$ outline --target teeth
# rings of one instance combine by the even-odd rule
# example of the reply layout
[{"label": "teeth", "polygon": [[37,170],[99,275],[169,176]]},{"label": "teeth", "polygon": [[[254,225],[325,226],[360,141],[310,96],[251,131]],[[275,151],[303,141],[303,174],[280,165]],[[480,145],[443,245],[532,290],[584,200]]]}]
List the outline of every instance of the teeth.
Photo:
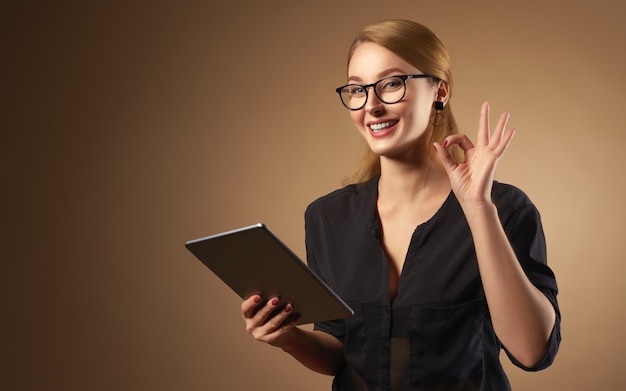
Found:
[{"label": "teeth", "polygon": [[387,128],[391,126],[396,122],[394,121],[390,121],[381,123],[375,124],[373,124],[369,125],[370,129],[375,132],[380,131]]}]

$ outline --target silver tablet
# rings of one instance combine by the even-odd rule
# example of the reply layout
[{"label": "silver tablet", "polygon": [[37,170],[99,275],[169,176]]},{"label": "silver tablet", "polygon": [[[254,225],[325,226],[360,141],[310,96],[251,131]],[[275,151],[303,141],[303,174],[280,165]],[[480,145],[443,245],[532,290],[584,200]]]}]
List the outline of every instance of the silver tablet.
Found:
[{"label": "silver tablet", "polygon": [[190,251],[225,283],[243,299],[259,293],[265,300],[278,296],[281,300],[280,309],[289,302],[295,307],[293,316],[300,315],[298,325],[347,317],[353,315],[353,310],[314,273],[310,270],[306,264],[262,223],[249,226],[186,242],[186,248]]}]

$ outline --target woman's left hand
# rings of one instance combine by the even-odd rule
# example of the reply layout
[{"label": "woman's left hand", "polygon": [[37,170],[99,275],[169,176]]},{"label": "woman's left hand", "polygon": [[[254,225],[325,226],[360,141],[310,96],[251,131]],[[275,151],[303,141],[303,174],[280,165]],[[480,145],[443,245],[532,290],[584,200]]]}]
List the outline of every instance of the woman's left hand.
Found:
[{"label": "woman's left hand", "polygon": [[[505,128],[509,117],[509,113],[502,114],[493,133],[490,135],[489,122],[489,103],[485,102],[482,107],[480,117],[476,145],[465,135],[461,134],[449,136],[440,143],[433,143],[436,151],[449,177],[452,188],[461,206],[465,209],[483,206],[487,203],[491,203],[491,190],[497,162],[504,154],[515,132],[514,128],[505,132]],[[458,163],[454,160],[446,148],[456,144],[464,151],[465,156],[463,161]]]}]

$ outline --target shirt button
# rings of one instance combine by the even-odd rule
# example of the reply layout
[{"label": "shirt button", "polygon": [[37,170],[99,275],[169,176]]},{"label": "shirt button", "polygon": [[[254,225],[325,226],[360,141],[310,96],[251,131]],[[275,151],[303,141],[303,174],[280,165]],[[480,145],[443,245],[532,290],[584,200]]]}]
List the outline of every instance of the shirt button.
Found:
[{"label": "shirt button", "polygon": [[388,314],[391,312],[391,308],[389,307],[385,307],[384,310],[385,313]]}]

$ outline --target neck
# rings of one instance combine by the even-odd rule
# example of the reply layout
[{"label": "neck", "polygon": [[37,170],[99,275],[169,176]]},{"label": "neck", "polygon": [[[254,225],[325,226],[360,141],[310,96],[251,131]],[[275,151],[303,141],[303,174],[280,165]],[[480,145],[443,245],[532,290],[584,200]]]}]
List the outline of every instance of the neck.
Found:
[{"label": "neck", "polygon": [[381,175],[379,183],[379,202],[395,204],[409,204],[415,202],[419,202],[423,199],[450,192],[450,184],[446,173],[442,166],[436,157],[426,153],[423,159],[397,159],[381,156]]}]

